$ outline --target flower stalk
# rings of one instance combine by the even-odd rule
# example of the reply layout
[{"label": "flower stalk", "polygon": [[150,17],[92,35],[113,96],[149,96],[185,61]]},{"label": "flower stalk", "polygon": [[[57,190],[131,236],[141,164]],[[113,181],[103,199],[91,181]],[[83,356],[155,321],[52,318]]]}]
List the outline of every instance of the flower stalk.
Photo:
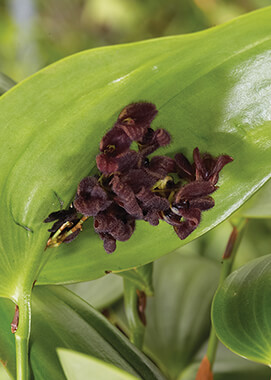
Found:
[{"label": "flower stalk", "polygon": [[[223,255],[222,258],[222,264],[218,288],[222,285],[225,280],[232,271],[233,263],[235,258],[243,236],[247,223],[247,219],[239,218],[241,219],[236,219],[232,221],[233,228]],[[214,327],[212,325],[208,343],[207,352],[207,357],[210,363],[210,367],[212,368],[215,360],[218,341]]]}]

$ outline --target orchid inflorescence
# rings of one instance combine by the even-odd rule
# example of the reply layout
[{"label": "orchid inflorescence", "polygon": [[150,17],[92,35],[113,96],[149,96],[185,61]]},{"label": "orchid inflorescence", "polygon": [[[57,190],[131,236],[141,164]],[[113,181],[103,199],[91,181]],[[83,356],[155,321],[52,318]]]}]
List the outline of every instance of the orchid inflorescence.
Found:
[{"label": "orchid inflorescence", "polygon": [[[180,239],[184,239],[194,231],[200,223],[202,211],[214,208],[214,201],[210,194],[217,190],[217,184],[219,177],[219,173],[225,165],[233,160],[229,155],[222,155],[216,158],[207,153],[201,155],[198,148],[193,149],[193,164],[181,153],[176,154],[174,159],[163,155],[148,157],[160,147],[169,145],[171,140],[170,134],[166,130],[161,128],[154,130],[150,126],[158,111],[153,103],[139,102],[127,106],[121,111],[115,124],[105,135],[100,142],[100,153],[95,157],[99,174],[83,178],[79,184],[75,198],[68,210],[62,210],[52,213],[45,219],[46,223],[57,220],[49,231],[52,232],[46,246],[51,247],[72,241],[81,231],[83,222],[90,217],[94,218],[94,229],[103,241],[105,251],[110,254],[116,250],[116,241],[127,241],[132,235],[135,229],[136,220],[144,220],[154,226],[158,225],[160,220],[165,221],[172,226]],[[136,150],[132,148],[132,144],[137,146]]]}]

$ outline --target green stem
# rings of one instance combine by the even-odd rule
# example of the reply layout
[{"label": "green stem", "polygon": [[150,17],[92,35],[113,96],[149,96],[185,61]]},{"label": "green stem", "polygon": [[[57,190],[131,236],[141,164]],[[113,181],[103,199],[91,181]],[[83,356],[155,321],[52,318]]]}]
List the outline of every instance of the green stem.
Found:
[{"label": "green stem", "polygon": [[37,252],[41,252],[42,254],[29,255],[25,263],[25,267],[17,281],[18,286],[14,291],[13,301],[19,306],[19,316],[18,327],[15,336],[16,358],[16,370],[17,374],[16,376],[17,380],[28,380],[29,376],[29,355],[28,351],[31,326],[31,296],[33,283],[38,277],[39,273],[49,258],[51,254],[44,254],[44,242],[40,241],[38,246],[32,248]]},{"label": "green stem", "polygon": [[[231,272],[232,270],[234,260],[241,241],[243,236],[245,227],[247,223],[247,219],[239,219],[232,222],[233,228],[232,232],[230,236],[224,253],[222,259],[222,265],[219,282],[218,289],[222,285],[224,281]],[[214,328],[212,324],[209,338],[207,350],[207,357],[210,363],[211,370],[214,363],[216,355],[218,339]]]},{"label": "green stem", "polygon": [[124,299],[126,316],[128,321],[130,332],[130,340],[137,348],[142,349],[144,339],[145,327],[141,320],[139,316],[138,307],[138,298],[136,285],[131,281],[127,279],[124,279]]},{"label": "green stem", "polygon": [[18,328],[15,334],[16,356],[16,363],[17,377],[16,375],[17,380],[28,380],[29,376],[29,370],[28,349],[30,332],[31,320],[31,297],[30,292],[28,295],[24,295],[24,297],[18,300],[19,312],[19,321]]},{"label": "green stem", "polygon": [[207,354],[206,354],[210,364],[210,368],[212,369],[215,360],[217,348],[218,342],[217,336],[214,328],[212,324],[209,337],[207,350]]}]

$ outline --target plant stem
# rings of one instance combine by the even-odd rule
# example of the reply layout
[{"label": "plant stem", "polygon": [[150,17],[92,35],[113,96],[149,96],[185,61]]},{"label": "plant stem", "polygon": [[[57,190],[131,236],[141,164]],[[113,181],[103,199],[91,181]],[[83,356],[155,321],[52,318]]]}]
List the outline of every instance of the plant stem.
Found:
[{"label": "plant stem", "polygon": [[[35,255],[30,254],[25,263],[25,267],[17,281],[17,287],[14,291],[13,301],[18,305],[19,311],[18,327],[15,336],[16,358],[16,380],[29,380],[29,354],[28,352],[31,327],[31,297],[33,284],[37,278],[40,271],[48,260],[50,256],[49,254]],[[36,247],[33,247],[36,252],[43,252],[44,246],[44,242],[40,241]]]},{"label": "plant stem", "polygon": [[31,318],[31,297],[30,292],[28,295],[24,293],[24,297],[18,300],[19,312],[19,321],[18,328],[15,334],[16,356],[16,364],[17,374],[16,376],[17,380],[28,380],[29,372],[28,365],[29,367],[28,352],[29,338],[30,334]]},{"label": "plant stem", "polygon": [[[225,250],[222,259],[222,265],[219,282],[218,289],[222,285],[224,281],[231,272],[232,270],[233,262],[242,239],[245,227],[247,223],[247,220],[242,218],[232,221],[233,229],[230,236]],[[212,369],[215,359],[218,341],[214,327],[212,324],[209,338],[207,350],[207,357],[209,361],[211,369]]]},{"label": "plant stem", "polygon": [[138,298],[136,285],[131,281],[127,279],[124,279],[124,299],[126,316],[128,321],[130,332],[130,340],[137,348],[142,349],[144,339],[145,327],[141,320],[139,315],[138,304]]}]

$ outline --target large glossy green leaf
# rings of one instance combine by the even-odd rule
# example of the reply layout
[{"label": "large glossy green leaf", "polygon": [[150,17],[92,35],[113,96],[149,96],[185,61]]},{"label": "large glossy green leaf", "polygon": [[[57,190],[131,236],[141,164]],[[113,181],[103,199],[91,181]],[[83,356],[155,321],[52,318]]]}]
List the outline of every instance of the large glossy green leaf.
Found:
[{"label": "large glossy green leaf", "polygon": [[[271,73],[270,8],[266,8],[219,27],[195,34],[151,40],[127,45],[109,47],[87,51],[70,57],[50,66],[13,88],[0,98],[0,140],[6,143],[2,147],[0,161],[0,205],[2,216],[0,223],[1,234],[0,249],[0,294],[17,300],[23,289],[30,289],[32,281],[37,279],[39,267],[53,254],[38,279],[40,284],[63,283],[93,279],[102,276],[105,270],[123,270],[147,263],[165,254],[211,229],[231,214],[270,177],[270,107],[271,96],[270,85]],[[214,195],[216,206],[204,214],[200,227],[185,241],[181,242],[165,222],[154,228],[143,222],[137,224],[137,230],[128,243],[119,243],[114,255],[106,255],[99,239],[88,223],[82,236],[70,245],[42,252],[48,236],[47,227],[41,221],[51,212],[59,209],[61,199],[66,207],[76,192],[77,183],[95,167],[95,157],[101,137],[112,125],[121,109],[129,103],[144,99],[155,103],[159,111],[153,127],[163,126],[172,133],[173,141],[169,148],[160,151],[171,155],[180,151],[191,157],[193,148],[197,146],[203,151],[208,151],[214,155],[226,153],[234,157],[235,161],[223,169],[219,184],[221,188]]]},{"label": "large glossy green leaf", "polygon": [[213,302],[212,313],[213,322],[218,336],[221,341],[234,352],[251,360],[271,366],[271,325],[270,321],[271,309],[270,301],[271,293],[271,255],[267,255],[250,262],[231,274],[219,289],[216,294]]},{"label": "large glossy green leaf", "polygon": [[69,350],[63,349],[58,349],[57,351],[66,376],[68,380],[80,380],[89,378],[90,375],[92,379],[99,380],[109,379],[112,380],[136,380],[137,378],[122,370],[92,357]]},{"label": "large glossy green leaf", "polygon": [[[36,287],[33,292],[33,300],[32,327],[30,343],[30,360],[32,372],[35,380],[66,379],[57,358],[56,349],[60,347],[71,349],[90,355],[112,364],[128,372],[137,377],[148,379],[165,379],[159,371],[148,358],[133,346],[123,334],[109,323],[106,318],[73,293],[63,287]],[[10,331],[10,323],[13,317],[14,305],[8,300],[0,298],[0,359],[4,361],[13,378],[15,377],[15,356],[14,337]]]}]

